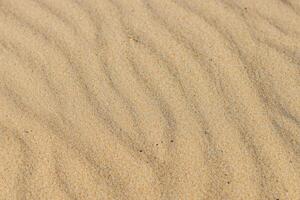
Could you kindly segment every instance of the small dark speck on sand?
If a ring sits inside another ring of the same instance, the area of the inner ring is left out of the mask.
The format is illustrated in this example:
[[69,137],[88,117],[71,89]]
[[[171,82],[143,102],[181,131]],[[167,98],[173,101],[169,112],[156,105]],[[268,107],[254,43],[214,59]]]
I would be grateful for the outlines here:
[[143,150],[139,150],[139,152],[143,152]]
[[175,142],[173,141],[175,140],[170,140],[171,143]]

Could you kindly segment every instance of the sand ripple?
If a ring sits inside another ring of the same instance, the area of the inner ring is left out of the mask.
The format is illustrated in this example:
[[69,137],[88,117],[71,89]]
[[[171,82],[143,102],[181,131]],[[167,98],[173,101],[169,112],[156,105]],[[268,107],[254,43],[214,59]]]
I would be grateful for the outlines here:
[[84,0],[0,0],[0,200],[68,200],[157,200],[300,200],[300,1],[295,0]]

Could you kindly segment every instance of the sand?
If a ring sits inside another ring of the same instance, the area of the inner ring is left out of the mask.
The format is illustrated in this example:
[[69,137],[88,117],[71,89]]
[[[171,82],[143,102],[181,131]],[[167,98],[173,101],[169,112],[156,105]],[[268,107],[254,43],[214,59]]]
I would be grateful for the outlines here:
[[0,0],[0,200],[213,200],[300,200],[300,0]]

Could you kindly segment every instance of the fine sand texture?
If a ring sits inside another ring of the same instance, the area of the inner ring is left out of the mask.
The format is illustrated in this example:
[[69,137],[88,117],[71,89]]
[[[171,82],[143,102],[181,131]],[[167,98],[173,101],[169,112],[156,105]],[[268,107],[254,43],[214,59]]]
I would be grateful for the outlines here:
[[0,0],[0,200],[300,200],[300,0]]

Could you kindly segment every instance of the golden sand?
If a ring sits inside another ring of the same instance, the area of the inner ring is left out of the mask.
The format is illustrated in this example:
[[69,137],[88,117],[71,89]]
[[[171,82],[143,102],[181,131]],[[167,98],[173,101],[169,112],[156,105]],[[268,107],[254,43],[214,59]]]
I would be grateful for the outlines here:
[[0,0],[0,200],[300,200],[300,0]]

